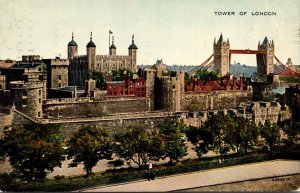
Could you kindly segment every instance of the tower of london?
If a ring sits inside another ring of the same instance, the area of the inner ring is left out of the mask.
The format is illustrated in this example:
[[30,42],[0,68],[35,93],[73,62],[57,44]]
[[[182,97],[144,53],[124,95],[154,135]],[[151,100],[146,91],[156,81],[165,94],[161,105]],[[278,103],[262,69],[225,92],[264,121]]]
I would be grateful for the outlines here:
[[96,45],[93,41],[92,36],[92,32],[90,36],[90,40],[86,46],[86,55],[78,55],[78,46],[74,39],[74,35],[72,33],[72,40],[68,44],[67,54],[70,62],[69,69],[69,85],[83,85],[84,81],[89,78],[93,72],[101,72],[105,74],[109,74],[113,71],[117,71],[121,69],[126,69],[135,72],[137,71],[136,67],[137,61],[137,51],[138,47],[134,44],[134,35],[132,35],[132,42],[128,49],[128,55],[117,55],[117,49],[114,42],[114,37],[112,37],[112,42],[109,48],[109,55],[97,55],[96,50]]

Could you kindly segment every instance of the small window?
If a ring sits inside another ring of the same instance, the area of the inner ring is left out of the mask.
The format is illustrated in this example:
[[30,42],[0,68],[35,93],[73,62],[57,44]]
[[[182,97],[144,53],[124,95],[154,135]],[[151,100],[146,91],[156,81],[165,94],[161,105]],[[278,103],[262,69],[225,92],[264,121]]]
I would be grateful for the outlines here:
[[41,90],[39,90],[39,95],[41,95]]
[[39,98],[39,103],[41,103],[41,98]]
[[38,117],[41,117],[41,112],[39,110],[38,115]]
[[62,86],[60,82],[58,85],[58,87],[61,87]]
[[27,100],[22,100],[22,105],[23,107],[27,106]]
[[22,94],[22,96],[27,96],[27,91],[23,91]]
[[24,75],[23,78],[25,82],[28,82],[28,75]]
[[58,75],[58,80],[61,80],[61,75]]

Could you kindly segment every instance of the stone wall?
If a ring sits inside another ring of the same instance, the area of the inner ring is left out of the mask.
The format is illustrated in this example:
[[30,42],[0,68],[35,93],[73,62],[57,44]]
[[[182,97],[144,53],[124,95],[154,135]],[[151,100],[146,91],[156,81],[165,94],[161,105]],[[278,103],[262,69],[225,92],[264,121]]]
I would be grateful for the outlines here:
[[98,120],[92,120],[88,122],[79,122],[69,123],[65,122],[57,123],[61,126],[64,139],[65,140],[66,140],[75,132],[81,127],[84,125],[98,126],[99,127],[108,129],[113,132],[116,131],[124,129],[128,127],[132,127],[149,128],[155,128],[159,126],[168,116],[164,116],[166,117],[155,117],[135,118],[131,118],[123,119],[123,118],[111,120],[102,120],[96,121]]
[[85,117],[89,117],[102,116],[112,114],[132,112],[140,112],[147,111],[147,106],[145,98],[134,99],[118,98],[118,100],[93,101],[89,102],[60,103],[52,104],[44,104],[43,109],[44,117],[68,118]]
[[186,93],[181,95],[181,111],[193,111],[214,110],[219,110],[231,108],[235,108],[242,102],[246,101],[251,100],[252,95],[251,91],[233,91],[229,92],[223,91],[214,91],[216,92],[200,93]]

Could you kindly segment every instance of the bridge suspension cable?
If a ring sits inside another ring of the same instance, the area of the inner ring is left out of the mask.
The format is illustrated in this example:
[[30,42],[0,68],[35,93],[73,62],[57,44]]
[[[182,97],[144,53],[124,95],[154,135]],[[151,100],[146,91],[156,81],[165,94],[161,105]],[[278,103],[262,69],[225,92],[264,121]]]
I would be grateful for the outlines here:
[[214,62],[214,60],[213,60],[210,62],[209,62],[214,55],[213,53],[209,58],[208,58],[201,64],[188,72],[190,74],[192,74],[201,69],[208,69]]

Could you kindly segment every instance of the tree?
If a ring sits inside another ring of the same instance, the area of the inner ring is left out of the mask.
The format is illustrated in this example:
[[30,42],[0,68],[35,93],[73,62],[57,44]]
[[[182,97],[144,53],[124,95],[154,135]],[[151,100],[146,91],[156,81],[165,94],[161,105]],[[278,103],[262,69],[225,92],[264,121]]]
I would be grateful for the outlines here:
[[104,75],[102,72],[97,71],[93,71],[92,74],[92,79],[96,80],[96,87],[102,90],[104,90],[106,86]]
[[89,126],[84,126],[74,133],[67,143],[68,146],[66,151],[68,159],[72,159],[72,163],[68,167],[76,167],[79,163],[83,163],[87,176],[92,175],[92,168],[96,165],[99,160],[105,159],[110,160],[113,152],[112,139],[107,130],[102,128],[99,128],[95,126],[91,126],[87,125]]
[[300,122],[294,122],[293,120],[289,119],[287,120],[285,120],[278,123],[278,124],[282,129],[287,136],[289,138],[287,139],[290,143],[294,144],[296,141],[297,134],[298,136],[300,132]]
[[185,137],[184,133],[187,129],[183,123],[184,122],[180,119],[176,118],[172,118],[170,119],[166,119],[162,124],[160,128],[160,135],[161,135],[165,145],[165,157],[167,157],[170,159],[170,163],[171,165],[173,161],[177,161],[186,155],[187,155],[187,147],[185,141]]
[[159,160],[164,154],[164,144],[162,140],[157,131],[148,129],[136,127],[130,127],[126,128],[124,132],[119,132],[115,134],[116,153],[119,157],[124,159],[128,161],[130,160],[137,164],[139,168],[146,167],[147,163],[151,160]]
[[254,147],[257,143],[259,134],[259,130],[254,121],[248,120],[243,117],[237,116],[232,116],[232,127],[227,129],[225,136],[225,141],[230,144],[236,148],[237,152],[242,153],[246,153]]
[[267,146],[270,153],[270,155],[272,155],[274,148],[278,143],[279,145],[280,139],[280,127],[276,124],[272,123],[271,124],[269,120],[266,120],[264,125],[261,126],[261,123],[260,126],[262,127],[261,130],[261,137],[265,139],[266,146]]
[[210,79],[211,80],[218,80],[220,79],[217,74],[216,72],[212,71],[208,72],[207,70],[199,70],[195,73],[194,78],[195,78],[199,79],[203,81],[206,81]]
[[220,154],[221,158],[223,160],[223,156],[227,154],[233,147],[232,143],[228,143],[228,142],[226,134],[228,135],[228,131],[233,127],[233,119],[228,115],[218,114],[211,117],[205,122],[203,127],[204,127],[212,133],[212,142],[211,147],[210,149]]
[[213,143],[212,132],[208,130],[203,126],[199,127],[189,126],[188,131],[187,129],[186,134],[188,141],[190,141],[195,147],[194,149],[197,154],[199,159],[203,156],[201,155],[208,153],[208,152],[210,149],[211,144]]
[[65,159],[64,154],[64,150],[62,146],[62,137],[60,129],[57,125],[41,125],[32,123],[20,128],[13,128],[12,130],[5,133],[5,137],[1,141],[1,145],[4,152],[5,156],[9,157],[9,162],[13,169],[12,174],[21,179],[21,180],[30,181],[44,180],[46,178],[47,172],[52,172],[54,169],[54,167],[61,167],[61,162]]

